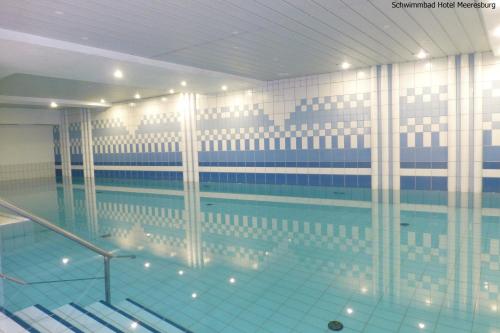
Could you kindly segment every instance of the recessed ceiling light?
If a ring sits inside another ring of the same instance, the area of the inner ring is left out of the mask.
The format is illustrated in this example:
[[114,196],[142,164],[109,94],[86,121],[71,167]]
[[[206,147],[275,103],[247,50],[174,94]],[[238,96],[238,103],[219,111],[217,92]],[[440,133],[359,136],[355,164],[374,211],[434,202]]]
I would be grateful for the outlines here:
[[166,102],[168,99],[169,98],[163,97],[162,96],[161,101]]
[[145,268],[149,268],[150,266],[150,262],[145,262],[144,265]]
[[229,283],[234,284],[236,281],[237,280],[233,277],[232,276],[229,280]]
[[226,85],[222,85],[221,88],[221,90],[226,91],[227,91],[228,87]]
[[351,308],[347,308],[346,311],[348,314],[352,314],[353,313],[353,309]]
[[185,87],[187,85],[186,81],[181,81],[180,84],[181,86]]
[[178,275],[182,276],[183,274],[184,276],[184,271],[183,270],[179,270],[178,273]]
[[141,97],[142,96],[138,93],[137,92],[134,96],[135,99],[140,99]]
[[115,78],[121,79],[122,77],[123,79],[123,73],[120,69],[116,69],[113,74]]
[[53,100],[50,104],[50,107],[53,108],[57,108],[58,106],[59,105],[55,102]]
[[194,299],[197,298],[197,293],[192,293],[191,297]]
[[421,49],[416,55],[417,58],[420,59],[425,59],[428,55],[428,54],[425,50]]
[[493,34],[493,36],[498,37],[500,37],[500,26],[498,26],[494,29]]
[[138,327],[138,323],[136,322],[132,322],[130,326],[131,326],[132,329],[136,329]]
[[418,323],[418,327],[421,329],[423,329],[427,326],[423,323]]
[[100,103],[102,104],[106,103],[106,100],[104,99],[100,99]]
[[342,62],[341,64],[341,68],[345,70],[346,69],[350,68],[351,66],[351,64],[347,62]]
[[174,94],[175,90],[174,92],[174,89],[170,89],[169,92],[170,94]]
[[69,258],[65,257],[63,258],[62,258],[61,262],[65,265],[69,263]]

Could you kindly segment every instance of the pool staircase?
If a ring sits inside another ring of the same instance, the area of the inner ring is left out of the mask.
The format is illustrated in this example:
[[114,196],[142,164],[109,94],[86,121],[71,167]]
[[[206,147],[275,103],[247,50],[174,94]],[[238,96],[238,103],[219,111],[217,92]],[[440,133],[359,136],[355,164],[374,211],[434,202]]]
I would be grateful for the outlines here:
[[130,332],[139,333],[193,333],[193,332],[175,323],[132,299],[127,299],[117,304],[111,304],[104,301],[99,301],[84,307],[74,303],[64,305],[54,310],[50,310],[39,304],[34,305],[13,313],[7,309],[0,307],[0,333],[24,333],[28,332],[35,333],[123,333]]

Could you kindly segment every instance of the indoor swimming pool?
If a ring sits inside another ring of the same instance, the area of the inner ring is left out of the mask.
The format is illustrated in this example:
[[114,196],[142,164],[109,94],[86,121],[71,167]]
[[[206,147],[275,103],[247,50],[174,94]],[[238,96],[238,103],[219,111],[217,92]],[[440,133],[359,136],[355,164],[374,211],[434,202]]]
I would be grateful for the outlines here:
[[[72,183],[56,183],[52,181],[32,181],[4,183],[0,191],[2,197],[117,255],[134,256],[111,260],[111,303],[114,307],[135,312],[145,308],[178,325],[185,332],[301,332],[330,332],[329,321],[340,321],[343,326],[342,332],[500,332],[499,299],[500,263],[500,198],[498,194],[460,195],[454,193],[417,191],[376,191],[344,188],[201,183],[196,185],[165,181],[81,181],[74,179]],[[1,225],[1,260],[4,274],[30,284],[24,285],[1,279],[1,294],[5,308],[14,313],[38,304],[65,319],[64,308],[73,303],[127,332],[170,332],[157,326],[155,331],[127,317],[117,317],[99,301],[104,299],[104,289],[102,257],[61,236],[30,221]]]

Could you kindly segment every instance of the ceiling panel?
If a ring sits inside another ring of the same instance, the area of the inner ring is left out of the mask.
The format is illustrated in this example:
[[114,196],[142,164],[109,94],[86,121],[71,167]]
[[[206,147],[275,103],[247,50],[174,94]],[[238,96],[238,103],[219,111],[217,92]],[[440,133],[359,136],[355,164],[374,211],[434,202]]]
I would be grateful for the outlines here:
[[0,28],[18,31],[129,54],[266,80],[332,71],[337,69],[341,62],[348,61],[355,67],[377,64],[413,60],[421,47],[433,57],[438,57],[463,52],[484,51],[490,49],[479,10],[462,9],[408,10],[391,8],[391,0],[148,0],[139,1],[133,0],[0,0]]

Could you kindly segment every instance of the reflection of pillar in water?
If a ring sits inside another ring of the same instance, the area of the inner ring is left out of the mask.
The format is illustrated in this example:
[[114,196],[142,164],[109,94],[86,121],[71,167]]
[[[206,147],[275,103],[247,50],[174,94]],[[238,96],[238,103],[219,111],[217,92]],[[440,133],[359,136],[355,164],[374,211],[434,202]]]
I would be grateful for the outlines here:
[[84,186],[85,188],[85,205],[86,209],[87,221],[89,232],[91,236],[97,236],[99,231],[98,224],[97,206],[96,199],[96,191],[95,182],[94,178],[86,178]]
[[473,224],[472,225],[472,263],[471,267],[472,281],[472,301],[478,299],[479,288],[481,276],[481,246],[482,214],[482,193],[474,193],[473,197],[473,201],[472,208],[473,208],[472,217]]
[[447,235],[448,256],[447,265],[447,283],[446,302],[448,306],[452,305],[455,296],[456,280],[456,230],[457,216],[456,212],[458,208],[455,206],[457,193],[455,192],[448,192],[448,208],[447,216],[448,220]]
[[184,183],[184,220],[186,227],[187,258],[189,266],[194,267],[202,267],[203,263],[202,240],[202,232],[201,217],[200,202],[199,183]]
[[379,208],[380,210],[379,201],[379,190],[373,190],[372,193],[371,221],[372,229],[372,290],[374,295],[381,291],[379,287],[379,280],[380,276],[379,261],[380,256],[379,245],[380,230],[379,229]]
[[70,178],[63,177],[63,189],[64,211],[64,215],[65,220],[64,222],[66,226],[73,228],[74,226],[75,218],[74,205],[73,186],[72,182]]
[[391,224],[393,237],[392,242],[392,261],[393,265],[392,269],[393,283],[393,292],[396,298],[400,298],[401,274],[401,224],[400,226],[401,221],[400,216],[401,212],[400,205],[400,191],[392,191],[392,203],[390,206],[390,212],[392,213]]

